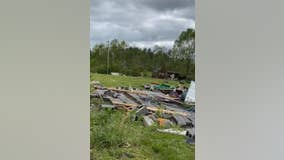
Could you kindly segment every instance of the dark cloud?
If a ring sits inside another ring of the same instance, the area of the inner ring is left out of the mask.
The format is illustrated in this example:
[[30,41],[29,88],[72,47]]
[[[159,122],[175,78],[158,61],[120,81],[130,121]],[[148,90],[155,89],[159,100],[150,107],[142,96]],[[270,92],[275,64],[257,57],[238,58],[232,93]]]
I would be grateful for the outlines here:
[[175,39],[178,37],[179,33],[187,28],[191,27],[191,28],[195,27],[195,6],[194,1],[190,0],[91,0],[91,12],[90,23],[91,27],[90,36],[91,46],[97,43],[106,42],[107,40],[118,39],[125,40],[131,44],[143,47],[151,47],[156,44],[170,47]]
[[193,0],[133,0],[137,3],[144,6],[155,9],[156,10],[164,11],[167,10],[181,9],[185,8],[194,7],[195,5],[195,1]]

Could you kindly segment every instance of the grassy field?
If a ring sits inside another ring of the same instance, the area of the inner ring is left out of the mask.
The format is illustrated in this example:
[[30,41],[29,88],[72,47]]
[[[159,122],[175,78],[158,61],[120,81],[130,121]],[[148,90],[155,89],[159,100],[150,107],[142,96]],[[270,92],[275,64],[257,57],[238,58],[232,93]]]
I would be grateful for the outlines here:
[[91,160],[112,160],[119,159],[148,160],[194,160],[195,156],[194,153],[195,149],[194,145],[190,145],[185,143],[185,137],[181,136],[163,133],[156,132],[156,126],[152,127],[144,127],[141,121],[131,121],[131,114],[119,111],[103,110],[101,111],[91,111]]
[[[101,110],[102,111],[92,110],[91,113],[90,125],[91,155],[91,160],[123,160],[127,159],[138,160],[195,160],[195,146],[185,143],[186,138],[182,136],[156,132],[157,126],[149,127],[144,127],[142,121],[131,121],[131,113],[121,112],[123,111]],[[165,83],[173,85],[177,85],[180,83],[176,81],[166,81],[158,79],[139,77],[117,76],[98,74],[91,74],[91,81],[95,80],[101,82],[105,87],[130,86],[140,88],[145,84],[148,84],[153,82],[158,83]],[[97,105],[100,104],[99,100],[92,100],[93,104]]]
[[[172,80],[166,81],[162,79],[158,79],[147,77],[140,77],[122,76],[117,76],[102,74],[92,73],[91,76],[91,81],[93,81],[93,80],[101,82],[104,86],[109,87],[125,86],[129,86],[138,88],[142,88],[144,86],[142,85],[153,83],[166,83],[175,86],[176,86],[180,83],[177,81],[170,81]],[[188,86],[188,83],[184,85]]]

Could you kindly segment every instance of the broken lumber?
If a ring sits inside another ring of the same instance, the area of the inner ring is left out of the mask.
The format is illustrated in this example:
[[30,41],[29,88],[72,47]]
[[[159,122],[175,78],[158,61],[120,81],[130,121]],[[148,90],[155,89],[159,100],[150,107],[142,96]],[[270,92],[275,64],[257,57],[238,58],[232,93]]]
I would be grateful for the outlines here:
[[113,101],[111,102],[115,105],[120,105],[130,107],[137,107],[138,105],[137,104],[133,104],[123,103],[117,101]]
[[143,91],[131,90],[133,91],[129,90],[122,89],[110,88],[106,88],[109,90],[120,92],[134,93],[136,94],[149,95],[145,92]]
[[149,112],[145,106],[142,107],[136,111],[136,116],[147,115]]
[[148,110],[153,111],[155,112],[160,111],[164,113],[173,114],[177,114],[185,116],[189,115],[188,114],[181,112],[177,112],[163,109],[160,109],[156,107],[147,107]]
[[128,111],[132,111],[134,108],[135,110],[138,105],[136,104],[131,104],[123,103],[116,101],[112,101],[112,104],[123,108],[124,109]]
[[173,98],[169,96],[163,95],[155,95],[158,97],[170,100],[176,103],[181,104],[183,103],[179,101],[178,102],[177,98]]

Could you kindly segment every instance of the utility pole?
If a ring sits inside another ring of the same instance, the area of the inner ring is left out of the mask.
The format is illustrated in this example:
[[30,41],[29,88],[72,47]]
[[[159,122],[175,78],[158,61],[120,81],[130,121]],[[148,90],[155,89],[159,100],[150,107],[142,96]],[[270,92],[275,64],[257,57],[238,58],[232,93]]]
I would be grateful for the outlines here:
[[110,44],[108,40],[108,46],[107,59],[107,74],[109,74],[109,50]]

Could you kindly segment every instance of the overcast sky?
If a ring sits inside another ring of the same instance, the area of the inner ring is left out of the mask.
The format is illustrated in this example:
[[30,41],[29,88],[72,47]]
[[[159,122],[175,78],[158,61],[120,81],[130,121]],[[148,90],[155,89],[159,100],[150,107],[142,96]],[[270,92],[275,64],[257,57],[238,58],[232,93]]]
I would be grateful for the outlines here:
[[195,28],[195,4],[194,0],[91,0],[90,33],[90,39],[91,47],[98,43],[103,43],[109,40],[115,39],[124,40],[133,45],[140,47],[152,47],[155,45],[159,45],[171,48],[174,41],[182,31],[188,28]]

